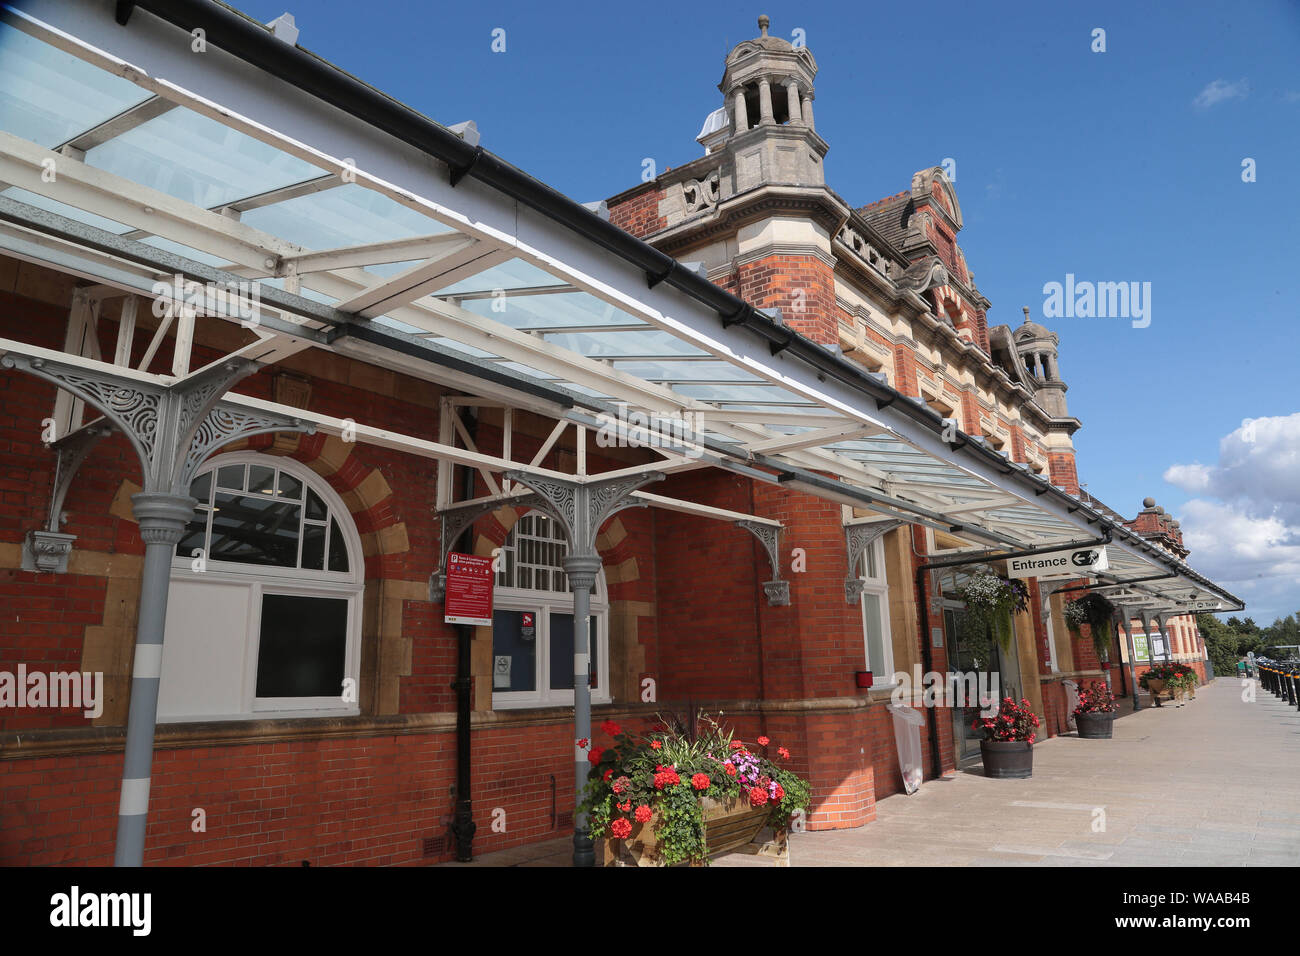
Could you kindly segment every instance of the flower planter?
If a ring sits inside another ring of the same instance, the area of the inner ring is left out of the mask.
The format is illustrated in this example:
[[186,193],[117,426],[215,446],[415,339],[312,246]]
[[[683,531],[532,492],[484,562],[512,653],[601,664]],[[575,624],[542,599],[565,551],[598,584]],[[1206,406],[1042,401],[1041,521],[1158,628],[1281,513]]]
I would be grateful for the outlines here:
[[1029,778],[1032,774],[1033,744],[1027,741],[1003,741],[981,740],[981,749],[985,776],[993,778]]
[[[732,851],[740,851],[775,857],[775,865],[788,866],[787,834],[783,829],[775,832],[771,841],[755,842],[765,828],[771,813],[771,806],[752,807],[747,800],[733,799],[725,802],[706,797],[701,800],[706,842],[710,857]],[[654,832],[660,817],[654,812],[648,822],[634,824],[630,835],[625,839],[605,838],[598,854],[602,866],[630,866],[645,867],[662,866],[658,841]]]
[[1148,678],[1146,688],[1150,693],[1157,707],[1161,707],[1161,695],[1165,687],[1165,680],[1154,678]]
[[1116,712],[1100,712],[1098,713],[1083,713],[1074,715],[1078,736],[1087,739],[1112,739],[1113,724],[1116,717]]

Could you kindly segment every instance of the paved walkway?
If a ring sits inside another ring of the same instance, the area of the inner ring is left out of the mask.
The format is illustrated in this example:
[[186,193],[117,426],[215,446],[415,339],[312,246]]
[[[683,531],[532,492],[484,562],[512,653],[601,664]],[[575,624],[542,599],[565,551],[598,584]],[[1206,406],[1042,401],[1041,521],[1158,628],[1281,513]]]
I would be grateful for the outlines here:
[[[878,802],[876,821],[860,829],[800,833],[791,835],[791,861],[794,866],[1021,865],[1046,866],[1294,866],[1300,864],[1300,712],[1261,690],[1253,703],[1244,703],[1239,679],[1225,677],[1201,689],[1192,703],[1133,712],[1126,701],[1111,740],[1085,740],[1070,736],[1053,738],[1035,747],[1033,777],[1026,780],[991,780],[978,768],[925,784],[914,796],[895,795]],[[571,844],[567,838],[482,856],[472,866],[567,866]],[[715,866],[771,865],[762,859],[732,854],[713,861]]]

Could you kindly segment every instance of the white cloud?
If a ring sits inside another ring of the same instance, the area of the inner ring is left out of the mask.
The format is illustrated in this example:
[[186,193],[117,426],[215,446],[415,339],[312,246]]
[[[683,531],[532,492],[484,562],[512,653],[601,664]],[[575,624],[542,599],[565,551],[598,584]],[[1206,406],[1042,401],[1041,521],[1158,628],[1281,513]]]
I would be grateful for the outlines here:
[[1210,470],[1207,466],[1197,463],[1187,465],[1175,465],[1168,469],[1163,476],[1166,481],[1192,493],[1200,493],[1208,490],[1210,479]]
[[1236,98],[1245,98],[1250,90],[1247,79],[1243,78],[1233,83],[1221,79],[1217,79],[1207,85],[1195,98],[1193,102],[1198,109],[1208,109],[1222,102]]
[[1175,464],[1164,472],[1164,480],[1198,496],[1182,506],[1182,531],[1194,566],[1247,601],[1247,612],[1263,625],[1300,607],[1300,413],[1248,420],[1220,441],[1218,464]]

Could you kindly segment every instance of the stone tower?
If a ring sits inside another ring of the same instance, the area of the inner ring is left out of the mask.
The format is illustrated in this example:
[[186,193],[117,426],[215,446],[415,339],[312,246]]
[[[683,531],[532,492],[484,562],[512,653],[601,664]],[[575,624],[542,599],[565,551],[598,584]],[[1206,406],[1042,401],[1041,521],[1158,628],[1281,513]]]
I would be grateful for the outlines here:
[[1013,334],[1015,349],[1033,383],[1036,400],[1042,408],[1055,418],[1064,418],[1068,416],[1066,397],[1067,386],[1061,378],[1058,363],[1059,336],[1043,326],[1031,321],[1026,306],[1024,323]]
[[812,186],[824,186],[823,159],[829,147],[815,131],[813,116],[814,80],[818,69],[814,57],[806,47],[795,47],[788,40],[768,35],[770,19],[765,15],[759,17],[760,36],[737,45],[728,53],[719,89],[726,105],[709,115],[697,139],[710,154],[722,150],[730,154],[733,180],[722,192],[737,194],[766,183]]

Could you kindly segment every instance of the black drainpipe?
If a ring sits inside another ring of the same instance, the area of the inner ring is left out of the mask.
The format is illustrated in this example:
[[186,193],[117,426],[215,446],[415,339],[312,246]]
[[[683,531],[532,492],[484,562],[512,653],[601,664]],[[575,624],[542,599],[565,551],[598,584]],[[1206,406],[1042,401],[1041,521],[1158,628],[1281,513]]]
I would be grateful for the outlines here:
[[[452,686],[456,693],[457,710],[456,721],[456,747],[457,751],[455,808],[452,826],[456,847],[456,861],[461,862],[472,862],[472,844],[476,829],[472,812],[471,785],[471,693],[472,689],[471,658],[472,625],[456,624],[457,644],[457,671]],[[462,500],[473,498],[475,491],[473,470],[463,468]],[[465,554],[472,549],[473,525],[462,533],[453,547]],[[476,438],[477,417],[467,408],[462,410],[467,432],[472,438]]]
[[[924,573],[931,569],[952,567],[1072,549],[1107,544],[1112,540],[1108,532],[1103,538],[994,554],[983,553],[921,564],[916,568],[915,578],[918,600],[923,657],[926,674],[933,672],[933,659],[929,630],[929,603],[924,584]],[[943,772],[937,721],[932,717],[927,721],[932,754],[932,779],[941,779]]]

